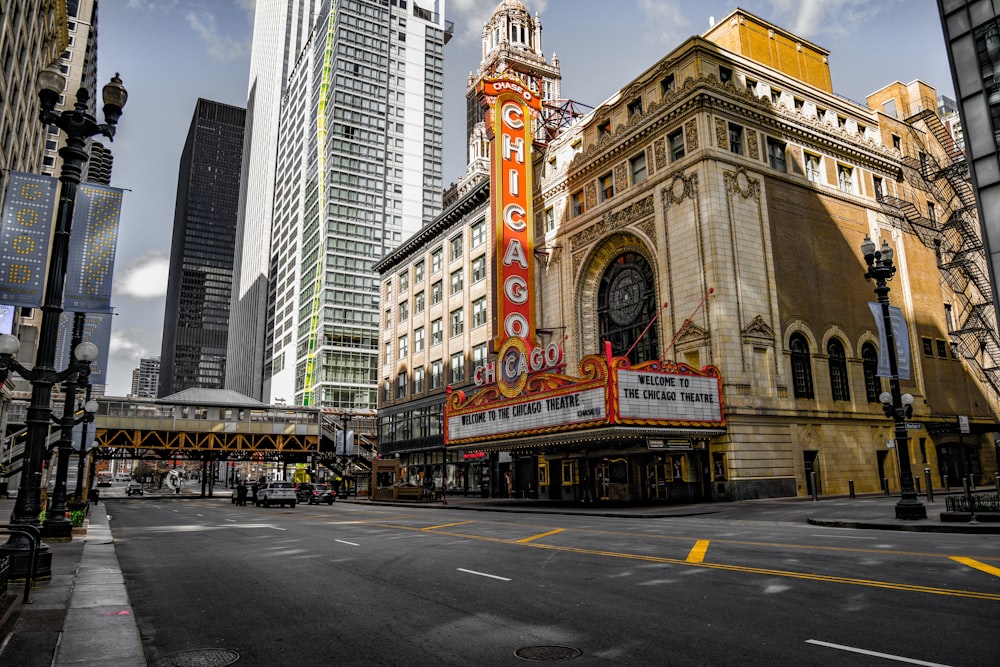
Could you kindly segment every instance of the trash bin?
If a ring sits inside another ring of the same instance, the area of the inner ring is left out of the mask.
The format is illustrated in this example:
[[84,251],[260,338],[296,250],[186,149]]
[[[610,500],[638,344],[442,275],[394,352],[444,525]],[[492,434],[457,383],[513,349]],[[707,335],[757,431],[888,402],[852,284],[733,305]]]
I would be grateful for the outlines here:
[[482,498],[490,498],[490,486],[489,481],[483,481],[481,484],[481,490],[480,488]]

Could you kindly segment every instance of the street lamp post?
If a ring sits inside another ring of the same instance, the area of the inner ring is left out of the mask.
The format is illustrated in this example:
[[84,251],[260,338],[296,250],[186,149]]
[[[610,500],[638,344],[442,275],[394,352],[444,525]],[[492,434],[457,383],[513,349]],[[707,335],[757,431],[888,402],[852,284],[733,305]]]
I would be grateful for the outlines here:
[[85,502],[84,495],[84,479],[86,474],[87,444],[87,434],[89,424],[94,421],[94,416],[98,409],[98,403],[91,398],[91,387],[93,386],[88,383],[86,387],[86,391],[84,407],[84,415],[81,419],[82,424],[80,442],[80,448],[78,458],[78,471],[75,491],[75,495],[78,501]]
[[[90,94],[84,87],[78,90],[74,108],[56,112],[55,106],[67,83],[55,64],[40,71],[38,78],[39,120],[45,125],[54,125],[66,134],[66,144],[58,151],[63,160],[60,176],[60,193],[45,288],[40,329],[34,367],[28,372],[14,360],[9,346],[3,362],[3,373],[12,368],[32,383],[32,395],[26,418],[28,433],[24,463],[16,501],[10,520],[10,524],[38,526],[38,517],[41,510],[40,495],[41,470],[51,419],[51,394],[53,385],[63,380],[68,373],[59,373],[53,368],[62,304],[73,212],[78,184],[82,181],[84,163],[88,160],[87,139],[99,134],[113,140],[117,123],[127,100],[127,93],[117,73],[102,90],[105,124],[99,124],[87,111]],[[0,556],[11,556],[10,575],[14,579],[30,575],[30,545],[26,535],[14,533],[0,549]],[[36,573],[39,578],[51,577],[51,552],[43,544],[37,553]]]
[[881,308],[890,376],[890,392],[883,392],[880,398],[887,416],[894,420],[894,434],[899,463],[901,497],[895,508],[896,519],[927,519],[925,506],[919,501],[914,485],[909,454],[909,438],[905,420],[912,414],[913,397],[909,394],[902,395],[900,391],[897,354],[894,333],[891,320],[888,294],[890,290],[887,284],[895,274],[897,270],[893,263],[893,251],[885,240],[879,250],[876,245],[866,234],[861,249],[868,268],[864,278],[875,283],[874,291]]

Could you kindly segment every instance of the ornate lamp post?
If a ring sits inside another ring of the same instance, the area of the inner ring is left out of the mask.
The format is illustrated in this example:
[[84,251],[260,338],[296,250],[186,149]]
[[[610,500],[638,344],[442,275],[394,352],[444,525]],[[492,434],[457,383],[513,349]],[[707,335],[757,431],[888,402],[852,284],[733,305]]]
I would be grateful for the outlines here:
[[[117,73],[104,87],[102,93],[106,123],[100,125],[87,111],[89,92],[83,88],[78,90],[74,108],[56,112],[55,106],[67,82],[54,64],[40,72],[38,77],[39,119],[44,125],[54,125],[66,134],[66,145],[58,151],[63,160],[60,176],[60,193],[45,289],[38,343],[34,367],[29,372],[13,359],[10,340],[0,352],[3,373],[12,368],[32,383],[32,395],[26,418],[28,433],[24,464],[15,505],[10,520],[11,524],[39,526],[41,473],[51,419],[51,394],[53,385],[65,379],[70,373],[55,371],[54,363],[72,223],[77,187],[82,179],[84,165],[89,158],[86,140],[100,134],[113,140],[117,123],[127,100],[127,93]],[[29,575],[29,543],[27,537],[14,534],[0,548],[0,556],[11,556],[10,578],[21,578]],[[51,552],[43,545],[37,556],[36,573],[39,578],[51,577]]]
[[927,519],[926,508],[919,500],[914,486],[909,453],[909,438],[905,421],[912,413],[913,397],[908,394],[902,395],[900,391],[896,348],[890,313],[887,282],[892,279],[897,270],[893,263],[893,250],[884,240],[880,250],[867,235],[860,247],[869,270],[865,275],[866,280],[875,282],[874,292],[881,307],[890,371],[890,391],[882,393],[880,397],[886,414],[894,420],[894,434],[899,463],[901,497],[895,508],[896,519]]
[[97,401],[91,398],[91,386],[89,383],[86,388],[86,396],[84,406],[84,416],[78,421],[82,422],[82,427],[78,460],[78,468],[75,495],[78,500],[83,501],[84,479],[86,472],[86,459],[88,452],[86,448],[87,442],[87,433],[89,424],[93,422],[96,413],[99,407]]

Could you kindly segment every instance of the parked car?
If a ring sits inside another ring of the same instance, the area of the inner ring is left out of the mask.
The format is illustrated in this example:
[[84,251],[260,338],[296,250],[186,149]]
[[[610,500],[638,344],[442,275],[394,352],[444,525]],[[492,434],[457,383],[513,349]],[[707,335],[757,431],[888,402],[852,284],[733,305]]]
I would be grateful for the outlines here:
[[139,495],[143,495],[143,489],[140,483],[136,482],[129,482],[126,486],[126,496]]
[[306,501],[309,504],[317,504],[324,503],[331,505],[337,500],[337,492],[330,484],[316,484],[311,494]]
[[297,500],[294,486],[292,482],[275,481],[265,484],[258,489],[256,504],[258,507],[262,505],[268,507],[275,505],[295,507]]
[[296,497],[299,502],[308,502],[312,496],[315,488],[315,485],[303,482],[296,484]]

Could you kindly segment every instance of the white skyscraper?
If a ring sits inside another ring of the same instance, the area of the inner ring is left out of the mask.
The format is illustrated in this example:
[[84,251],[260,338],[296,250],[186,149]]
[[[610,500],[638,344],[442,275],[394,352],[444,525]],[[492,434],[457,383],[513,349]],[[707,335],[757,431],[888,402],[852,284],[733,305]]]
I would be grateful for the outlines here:
[[225,386],[257,399],[262,399],[263,348],[267,333],[264,327],[271,244],[271,213],[273,205],[275,160],[281,95],[290,69],[299,54],[323,3],[319,0],[257,0],[255,10],[254,29],[250,68],[240,197],[235,246],[234,273],[228,342]]
[[[302,50],[288,54],[279,106],[271,109],[277,130],[270,176],[250,166],[249,178],[265,178],[271,184],[270,199],[254,207],[254,213],[268,218],[251,232],[248,191],[239,292],[248,308],[232,315],[228,387],[269,402],[319,405],[358,415],[373,414],[376,406],[379,326],[378,279],[371,266],[441,211],[443,150],[443,47],[451,32],[443,17],[444,1],[336,0],[324,3],[310,29],[302,32]],[[256,122],[247,129],[253,145]],[[256,104],[264,98],[258,82]],[[269,246],[251,248],[251,240]]]

